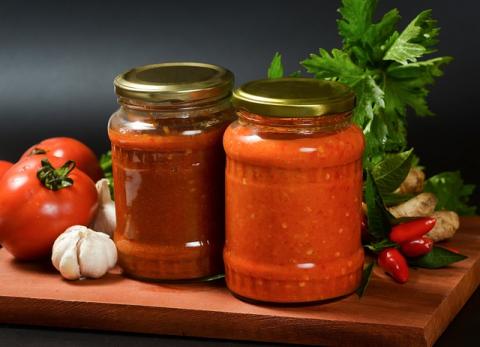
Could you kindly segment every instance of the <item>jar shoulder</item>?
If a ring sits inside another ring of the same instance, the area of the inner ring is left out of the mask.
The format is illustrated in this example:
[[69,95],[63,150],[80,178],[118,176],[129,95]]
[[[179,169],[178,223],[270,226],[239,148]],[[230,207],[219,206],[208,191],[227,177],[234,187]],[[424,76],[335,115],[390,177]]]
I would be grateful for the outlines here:
[[257,165],[274,166],[289,168],[311,168],[343,165],[361,159],[365,145],[363,133],[359,127],[353,124],[336,131],[300,132],[294,132],[284,133],[265,130],[264,128],[249,124],[243,124],[237,121],[227,128],[224,137],[224,147],[228,157],[235,160],[250,162]]

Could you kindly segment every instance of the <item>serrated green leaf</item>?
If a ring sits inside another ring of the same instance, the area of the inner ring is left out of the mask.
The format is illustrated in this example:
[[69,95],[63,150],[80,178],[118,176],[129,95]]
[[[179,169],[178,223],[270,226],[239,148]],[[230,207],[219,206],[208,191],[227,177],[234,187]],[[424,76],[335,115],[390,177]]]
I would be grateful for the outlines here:
[[456,253],[442,247],[434,246],[432,250],[427,254],[421,257],[407,260],[411,266],[432,269],[440,268],[445,267],[453,263],[461,261],[467,258],[467,256]]
[[382,87],[385,92],[385,102],[386,106],[385,111],[392,119],[401,119],[403,123],[406,115],[406,110],[407,106],[412,108],[418,116],[433,115],[428,106],[426,98],[428,94],[427,86],[433,84],[435,77],[440,77],[443,73],[441,66],[450,62],[452,57],[440,57],[425,61],[403,65],[394,64],[389,67]]
[[367,123],[373,120],[374,116],[374,110],[377,108],[384,108],[384,92],[376,83],[374,79],[371,75],[365,75],[363,79],[356,84],[351,86],[357,96],[357,105],[354,110],[353,117],[353,121],[364,129]]
[[[346,84],[354,90],[357,96],[357,103],[353,115],[353,121],[365,130],[367,137],[370,132],[374,131],[377,136],[383,132],[375,126],[380,123],[373,120],[374,116],[374,109],[385,107],[383,98],[384,94],[382,90],[377,84],[370,72],[363,69],[356,65],[350,58],[348,54],[337,49],[332,50],[331,54],[321,48],[318,54],[311,54],[309,58],[301,63],[307,70],[307,72],[314,74],[316,78],[323,79],[333,79]],[[381,142],[370,144],[376,148],[381,148],[382,136],[376,137]]]
[[439,77],[443,75],[443,71],[441,69],[442,65],[449,63],[454,59],[448,56],[439,57],[417,62],[404,65],[396,64],[392,64],[388,67],[387,71],[388,77],[403,80],[416,79],[420,78],[423,82],[424,86],[425,85],[433,84],[435,77]]
[[364,295],[367,288],[369,284],[372,273],[374,266],[375,263],[373,261],[367,265],[364,269],[362,275],[362,279],[359,287],[356,292],[359,297],[361,297]]
[[390,231],[390,218],[391,216],[386,209],[373,177],[371,173],[367,169],[367,176],[365,186],[365,198],[368,208],[367,214],[368,222],[368,232],[374,239],[379,240],[385,239]]
[[385,45],[388,39],[392,36],[395,31],[395,27],[401,18],[397,9],[392,9],[384,15],[382,19],[378,23],[372,24],[365,34],[362,39],[366,50],[369,51],[370,61],[374,63],[381,61],[385,55],[386,51],[390,47]]
[[324,49],[320,49],[318,54],[310,54],[309,58],[300,63],[306,68],[307,72],[314,74],[317,79],[334,79],[344,83],[350,86],[353,86],[360,82],[366,75],[365,70],[355,64],[351,59],[347,53],[337,49],[332,50],[331,54]]
[[397,189],[405,179],[410,169],[413,156],[413,149],[408,150],[410,151],[392,154],[387,154],[381,162],[372,167],[372,174],[379,190],[380,194],[390,193]]
[[[388,131],[386,124],[382,121],[380,116],[378,114],[371,120],[370,120],[364,128],[364,132],[366,140],[365,156],[366,160],[378,155],[383,155],[385,151],[385,146],[387,141]],[[364,166],[366,167],[370,165],[370,162],[364,162]]]
[[422,12],[413,20],[409,24],[401,34],[394,33],[388,41],[389,47],[385,54],[383,60],[388,60],[395,61],[403,65],[407,64],[410,62],[416,62],[418,58],[424,55],[424,54],[432,52],[431,47],[437,43],[436,37],[438,37],[439,29],[435,27],[436,22],[431,17],[431,10],[427,10]]
[[431,177],[426,181],[424,191],[433,193],[437,198],[436,210],[448,210],[457,212],[460,215],[474,215],[476,212],[476,206],[469,206],[469,199],[475,189],[475,185],[464,184],[463,180],[459,171],[453,172],[444,172]]
[[342,36],[344,43],[348,44],[360,40],[369,28],[372,22],[372,18],[376,7],[377,1],[375,0],[342,0],[342,5],[338,11],[343,18],[337,21],[339,33]]
[[276,52],[274,56],[268,69],[267,75],[268,79],[273,79],[282,78],[284,75],[284,70],[282,62],[282,57],[280,53]]

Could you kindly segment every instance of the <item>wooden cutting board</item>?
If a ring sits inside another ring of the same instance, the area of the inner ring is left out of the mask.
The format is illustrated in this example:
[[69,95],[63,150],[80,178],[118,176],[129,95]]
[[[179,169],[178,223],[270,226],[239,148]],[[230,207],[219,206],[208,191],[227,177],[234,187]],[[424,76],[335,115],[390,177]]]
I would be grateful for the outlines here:
[[365,297],[359,299],[355,294],[344,299],[314,306],[296,307],[279,307],[257,306],[240,301],[230,295],[222,280],[204,284],[187,284],[181,285],[144,283],[122,277],[117,269],[101,280],[87,280],[72,282],[63,280],[49,264],[33,264],[16,262],[5,250],[0,250],[0,323],[7,323],[108,330],[202,337],[306,344],[367,346],[378,345],[401,346],[432,346],[480,283],[480,217],[462,219],[462,228],[448,245],[458,249],[469,258],[448,268],[435,270],[420,269],[411,271],[411,278],[407,284],[401,285],[395,283],[377,267]]

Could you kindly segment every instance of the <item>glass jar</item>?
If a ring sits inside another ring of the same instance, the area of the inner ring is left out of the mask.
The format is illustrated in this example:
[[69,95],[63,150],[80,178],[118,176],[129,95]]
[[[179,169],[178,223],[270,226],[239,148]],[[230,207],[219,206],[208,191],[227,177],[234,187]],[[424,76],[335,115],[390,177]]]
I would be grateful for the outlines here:
[[226,183],[226,239],[224,253],[227,286],[236,296],[256,301],[282,303],[297,303],[314,302],[346,295],[355,291],[361,280],[364,257],[361,241],[362,163],[364,140],[362,130],[351,123],[351,111],[354,105],[354,95],[349,88],[339,83],[305,78],[286,78],[282,79],[256,81],[245,84],[233,93],[233,101],[239,119],[228,127],[224,136],[224,146],[227,156]]
[[118,76],[114,82],[120,108],[110,117],[108,133],[111,141],[117,226],[114,235],[119,257],[119,264],[127,275],[142,279],[157,280],[206,280],[223,272],[222,251],[224,240],[224,174],[225,156],[222,146],[222,137],[225,129],[234,118],[230,100],[233,77],[232,72],[217,66],[198,63],[164,63],[136,68]]

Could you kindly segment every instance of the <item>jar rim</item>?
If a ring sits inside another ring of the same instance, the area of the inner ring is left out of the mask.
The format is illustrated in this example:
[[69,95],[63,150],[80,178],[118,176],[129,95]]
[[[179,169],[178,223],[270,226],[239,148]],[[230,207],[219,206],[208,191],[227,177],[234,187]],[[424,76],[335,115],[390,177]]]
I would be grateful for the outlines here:
[[191,102],[220,99],[230,94],[233,86],[234,78],[233,73],[227,69],[217,65],[195,62],[168,62],[164,63],[145,65],[131,69],[117,76],[114,80],[115,93],[120,97],[155,103],[178,103]]
[[257,114],[275,117],[302,117],[323,116],[351,111],[355,105],[355,95],[351,88],[339,82],[307,78],[289,77],[291,78],[267,79],[252,81],[245,84],[236,89],[233,93],[232,102],[233,106],[238,109]]

